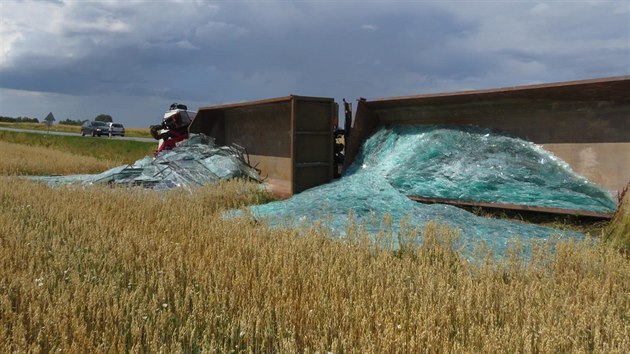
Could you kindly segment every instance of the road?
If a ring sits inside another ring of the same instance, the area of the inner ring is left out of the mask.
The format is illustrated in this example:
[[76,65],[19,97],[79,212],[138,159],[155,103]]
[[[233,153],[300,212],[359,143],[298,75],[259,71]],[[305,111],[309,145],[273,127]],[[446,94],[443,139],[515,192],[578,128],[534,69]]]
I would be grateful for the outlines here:
[[[0,130],[19,132],[31,133],[46,134],[54,135],[77,136],[81,135],[78,133],[66,132],[62,132],[42,130],[26,129],[21,129],[5,127],[0,127]],[[120,140],[127,140],[145,142],[156,142],[156,140],[151,138],[133,137],[118,137],[117,136],[109,139]],[[100,137],[104,139],[108,137],[106,137]],[[93,138],[91,137],[85,137],[88,138]]]

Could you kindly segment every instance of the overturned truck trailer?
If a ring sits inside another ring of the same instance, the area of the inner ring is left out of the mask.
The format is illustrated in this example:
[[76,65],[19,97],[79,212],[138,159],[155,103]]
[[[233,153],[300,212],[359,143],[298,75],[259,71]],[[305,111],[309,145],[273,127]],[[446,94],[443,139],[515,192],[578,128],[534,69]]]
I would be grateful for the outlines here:
[[484,90],[432,94],[359,101],[355,119],[346,147],[346,159],[343,166],[349,166],[357,154],[362,143],[380,126],[394,124],[433,125],[475,125],[500,131],[541,145],[569,164],[574,171],[614,193],[622,191],[630,179],[630,76]]
[[[573,170],[607,189],[614,194],[622,190],[630,179],[630,76],[474,91],[433,94],[359,101],[354,122],[346,143],[344,167],[350,166],[364,141],[381,126],[400,124],[427,125],[474,125],[495,130],[539,144],[569,164]],[[190,128],[190,133],[204,133],[215,138],[220,145],[236,143],[247,149],[253,165],[258,168],[275,196],[286,197],[331,181],[333,177],[334,134],[339,108],[332,98],[292,96],[217,106],[201,107]],[[565,214],[575,214],[571,210],[529,207],[520,205],[496,205],[503,209],[529,210]],[[436,200],[466,206],[467,201]],[[421,196],[408,196],[415,200],[432,202]],[[474,206],[486,206],[473,201]]]
[[285,97],[216,106],[200,107],[189,129],[190,133],[203,133],[216,139],[216,143],[220,145],[237,144],[245,148],[249,155],[251,164],[261,171],[261,176],[270,188],[272,193],[281,197],[287,197],[312,187],[330,182],[333,177],[333,136],[339,108],[332,98],[310,97],[291,95]]

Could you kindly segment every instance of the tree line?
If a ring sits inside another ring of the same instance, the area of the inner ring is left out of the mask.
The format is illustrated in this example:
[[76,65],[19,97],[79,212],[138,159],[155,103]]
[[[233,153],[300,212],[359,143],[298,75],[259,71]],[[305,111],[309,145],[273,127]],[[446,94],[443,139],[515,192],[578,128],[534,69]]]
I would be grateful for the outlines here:
[[0,116],[0,122],[20,123],[39,123],[39,120],[36,118],[23,117],[19,117],[15,118],[11,117]]
[[[12,117],[0,116],[0,122],[19,123],[40,123],[39,118],[19,117],[16,118]],[[79,119],[75,120],[67,118],[69,119],[62,120],[57,123],[67,125],[74,125],[79,126],[83,124],[86,120],[81,120]],[[113,122],[113,119],[111,115],[104,114],[100,114],[93,119],[96,121],[109,122]]]

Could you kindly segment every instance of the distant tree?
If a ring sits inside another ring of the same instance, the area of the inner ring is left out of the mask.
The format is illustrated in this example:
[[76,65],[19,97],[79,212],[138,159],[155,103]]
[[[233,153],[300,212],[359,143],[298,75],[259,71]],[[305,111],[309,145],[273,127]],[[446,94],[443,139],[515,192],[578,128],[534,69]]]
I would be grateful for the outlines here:
[[97,121],[106,122],[113,122],[112,116],[104,114],[100,114],[93,120]]
[[63,120],[59,121],[59,124],[76,126],[80,126],[85,121],[83,120],[72,120],[68,118],[68,119]]

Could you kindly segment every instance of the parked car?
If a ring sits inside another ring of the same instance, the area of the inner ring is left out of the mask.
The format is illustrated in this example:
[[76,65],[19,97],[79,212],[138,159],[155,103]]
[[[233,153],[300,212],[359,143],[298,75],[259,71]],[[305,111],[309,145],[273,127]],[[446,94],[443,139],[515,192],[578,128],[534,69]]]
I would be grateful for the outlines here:
[[109,128],[108,133],[110,137],[112,136],[116,136],[116,135],[124,137],[125,135],[125,129],[123,125],[119,123],[115,123],[109,122],[111,123],[107,123]]
[[109,126],[107,123],[98,121],[87,121],[82,124],[81,129],[81,136],[89,135],[94,136],[109,135]]

